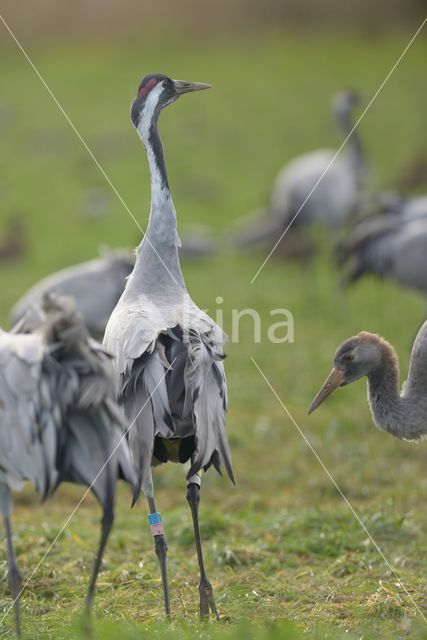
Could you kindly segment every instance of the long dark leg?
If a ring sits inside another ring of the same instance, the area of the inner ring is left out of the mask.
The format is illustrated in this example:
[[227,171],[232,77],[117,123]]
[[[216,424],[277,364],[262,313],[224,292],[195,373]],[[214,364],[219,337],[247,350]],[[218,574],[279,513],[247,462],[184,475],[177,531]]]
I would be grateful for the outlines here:
[[143,482],[142,488],[143,492],[147,499],[150,514],[148,518],[151,531],[154,539],[155,551],[159,561],[161,572],[162,584],[164,599],[165,614],[168,619],[171,613],[170,602],[170,595],[167,570],[167,553],[168,549],[164,534],[164,529],[160,515],[157,511],[154,496],[154,489],[151,470]]
[[200,594],[200,615],[202,619],[208,618],[211,611],[219,621],[219,615],[214,598],[212,586],[207,577],[204,565],[199,524],[200,482],[192,482],[190,478],[187,490],[187,498],[191,511],[192,515],[195,538],[200,574],[199,592]]
[[111,463],[108,456],[109,452],[105,450],[105,457],[107,461],[105,467],[102,471],[104,484],[104,498],[100,500],[103,508],[103,514],[101,522],[101,534],[86,597],[84,617],[84,631],[88,637],[92,637],[92,629],[91,614],[97,579],[102,563],[104,553],[114,520],[115,489],[117,477],[117,467]]
[[86,598],[85,609],[86,624],[88,631],[90,628],[89,623],[95,590],[97,578],[100,570],[105,549],[114,521],[114,512],[112,504],[109,504],[104,507],[103,517],[101,521],[101,535],[96,556],[88,589]]
[[162,583],[164,598],[165,615],[168,619],[171,613],[170,604],[170,596],[167,569],[167,552],[168,548],[165,539],[163,525],[162,526],[160,515],[157,511],[154,497],[147,496],[147,499],[150,513],[149,520],[151,531],[154,539],[155,551],[159,561],[161,572]]
[[10,521],[10,517],[3,515],[6,535],[8,566],[8,580],[13,599],[15,621],[16,637],[21,639],[20,610],[20,596],[22,581],[21,575],[17,563],[12,541],[12,534]]

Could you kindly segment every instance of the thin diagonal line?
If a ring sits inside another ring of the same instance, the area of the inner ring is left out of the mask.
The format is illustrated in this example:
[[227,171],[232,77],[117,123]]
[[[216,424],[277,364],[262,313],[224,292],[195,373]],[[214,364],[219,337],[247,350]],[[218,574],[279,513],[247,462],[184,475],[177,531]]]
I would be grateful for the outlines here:
[[288,231],[303,208],[314,192],[354,132],[380,93],[411,46],[421,31],[427,21],[427,16],[422,22],[413,36],[388,73],[354,125],[320,176],[291,220],[255,274],[252,278],[250,284],[253,284]]
[[172,279],[178,286],[183,287],[177,281],[151,242],[148,236],[144,231],[119,192],[112,182],[110,178],[97,159],[58,100],[37,68],[1,14],[0,19],[16,44],[45,88],[60,111],[89,155],[129,215],[135,223],[143,235],[143,239],[148,243],[155,253]]
[[6,611],[0,620],[0,626],[2,625],[5,619],[10,612],[33,577],[49,554],[52,549],[64,531],[91,490],[97,480],[106,467],[117,450],[144,409],[151,400],[152,396],[163,381],[175,362],[176,358],[175,358],[170,365],[150,395],[128,427],[92,482],[88,487],[72,512],[65,522],[56,536],[24,584],[16,597]]
[[253,357],[251,355],[251,360],[281,406],[315,457],[349,509],[356,519],[363,530],[369,538],[398,583],[403,589],[405,593],[409,598],[425,623],[427,624],[427,620],[423,613],[389,562],[384,553],[374,539],[364,523],[340,487],[335,480],[310,442],[291,414],[270,382]]

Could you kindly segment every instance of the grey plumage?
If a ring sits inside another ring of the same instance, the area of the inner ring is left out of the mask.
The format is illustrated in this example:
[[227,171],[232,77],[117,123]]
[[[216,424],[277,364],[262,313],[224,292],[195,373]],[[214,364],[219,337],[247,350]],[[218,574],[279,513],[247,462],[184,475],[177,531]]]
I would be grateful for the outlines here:
[[186,458],[195,457],[188,477],[213,464],[219,470],[220,462],[224,462],[232,480],[230,454],[225,432],[226,386],[222,362],[225,337],[223,333],[206,314],[196,307],[187,293],[176,291],[176,298],[156,299],[157,304],[142,294],[138,296],[134,286],[134,273],[107,326],[104,343],[108,350],[115,354],[117,370],[120,376],[120,395],[128,420],[133,420],[140,409],[144,407],[130,435],[132,451],[139,462],[140,479],[142,483],[151,465],[156,439],[193,438],[194,442]]
[[391,279],[401,285],[427,294],[427,197],[421,197],[401,201],[399,205],[395,202],[392,212],[368,218],[358,224],[352,231],[346,240],[342,242],[337,251],[339,265],[346,265],[347,269],[345,280],[347,284],[355,281],[365,274],[373,274]]
[[105,251],[100,257],[60,270],[44,278],[28,290],[16,303],[11,312],[11,321],[13,326],[26,315],[37,318],[37,306],[44,293],[54,293],[71,296],[76,300],[77,306],[91,334],[98,339],[102,339],[108,319],[125,287],[126,278],[132,270],[134,263],[134,256],[125,250]]
[[[178,250],[181,244],[177,231],[175,209],[171,198],[157,122],[161,109],[183,93],[209,87],[198,83],[189,83],[173,80],[161,74],[153,74],[142,81],[131,109],[131,118],[146,149],[151,174],[151,211],[146,235],[137,249],[135,266],[127,282],[125,290],[113,312],[106,328],[104,345],[114,356],[119,382],[119,397],[124,406],[127,419],[135,422],[129,434],[129,442],[139,476],[139,483],[147,497],[151,514],[155,508],[150,466],[169,461],[180,462],[192,461],[187,477],[189,486],[196,484],[198,489],[189,491],[189,499],[195,521],[196,542],[201,569],[201,613],[206,616],[210,609],[217,614],[211,587],[206,578],[203,566],[196,511],[196,494],[201,484],[195,475],[213,465],[219,471],[223,462],[230,478],[234,481],[225,426],[227,403],[226,383],[223,366],[225,335],[212,319],[195,305],[187,291],[179,262]],[[170,612],[166,567],[166,546],[163,535],[155,535],[155,543],[161,566],[166,615]]]
[[379,335],[366,332],[362,332],[344,342],[337,350],[334,360],[334,367],[309,409],[310,414],[338,387],[346,385],[364,376],[368,377],[368,398],[374,422],[380,428],[398,438],[414,441],[427,437],[427,322],[425,322],[419,331],[414,342],[411,354],[408,377],[401,390],[399,388],[399,363],[397,355],[392,345]]
[[[118,474],[135,487],[136,480],[124,431],[124,417],[115,400],[115,376],[110,356],[101,345],[90,338],[82,319],[71,298],[44,295],[37,324],[32,320],[21,326],[22,333],[0,332],[0,471],[1,507],[7,530],[11,504],[10,491],[21,487],[24,481],[29,480],[43,497],[53,493],[62,480],[89,486],[103,506],[103,540],[99,550],[87,598],[87,612],[89,612],[103,550],[112,523],[116,480]],[[17,634],[19,635],[19,602],[20,582],[18,577],[11,585],[16,605]]]
[[55,464],[56,448],[55,444],[57,431],[55,420],[58,416],[58,407],[49,402],[50,398],[45,397],[49,394],[49,381],[41,385],[42,366],[45,353],[45,346],[41,335],[11,335],[1,330],[0,335],[0,482],[10,489],[20,489],[25,480],[31,481],[43,497],[52,490],[57,480],[57,470]]
[[[427,195],[420,195],[418,196],[406,197],[400,196],[400,203],[395,205],[394,211],[405,221],[414,221],[420,219],[427,218]],[[388,213],[387,208],[385,213]]]

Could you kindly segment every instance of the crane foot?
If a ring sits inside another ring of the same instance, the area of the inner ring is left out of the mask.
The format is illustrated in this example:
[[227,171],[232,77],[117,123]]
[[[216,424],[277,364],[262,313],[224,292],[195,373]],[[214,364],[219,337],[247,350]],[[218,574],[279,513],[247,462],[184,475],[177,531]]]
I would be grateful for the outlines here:
[[211,583],[207,580],[202,580],[199,585],[200,601],[200,615],[202,620],[206,620],[209,619],[211,612],[219,621],[219,614],[216,605],[213,593],[213,589]]

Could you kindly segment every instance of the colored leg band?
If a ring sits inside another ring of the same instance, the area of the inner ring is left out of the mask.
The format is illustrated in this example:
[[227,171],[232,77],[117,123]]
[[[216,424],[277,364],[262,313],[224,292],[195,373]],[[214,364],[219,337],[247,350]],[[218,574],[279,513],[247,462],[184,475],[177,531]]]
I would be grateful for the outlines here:
[[200,472],[198,473],[193,475],[188,479],[187,484],[188,485],[194,483],[192,484],[197,484],[200,488],[201,484],[201,474]]
[[151,532],[153,536],[163,535],[164,533],[164,529],[160,513],[152,513],[148,515],[148,519],[150,527]]

